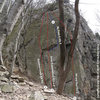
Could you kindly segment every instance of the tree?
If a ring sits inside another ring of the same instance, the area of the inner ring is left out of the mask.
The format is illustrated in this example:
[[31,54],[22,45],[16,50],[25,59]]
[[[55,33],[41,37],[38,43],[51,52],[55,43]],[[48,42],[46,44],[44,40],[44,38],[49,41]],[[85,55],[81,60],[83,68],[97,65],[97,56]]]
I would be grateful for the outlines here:
[[[5,64],[3,63],[2,50],[3,44],[5,40],[6,37],[11,34],[12,31],[18,20],[24,11],[26,13],[27,11],[27,9],[29,9],[31,4],[33,0],[14,0],[16,1],[12,0],[8,0],[9,1],[7,2],[6,2],[7,0],[3,0],[1,2],[0,0],[1,5],[0,10],[1,15],[0,13],[0,65],[1,65]],[[18,37],[20,37],[20,33],[21,31],[24,27],[25,24],[23,24],[21,28],[21,29],[17,30],[20,32],[18,32],[19,34],[16,40],[18,40]],[[11,66],[14,66],[14,64],[16,57],[14,57],[13,61],[13,65]],[[16,43],[16,47],[17,49],[17,44],[19,43]],[[15,51],[14,56],[16,55],[16,52]],[[27,14],[25,14],[26,17]],[[16,51],[18,49],[14,50]],[[24,17],[23,19],[25,19]],[[25,22],[24,20],[23,22]]]
[[100,36],[98,32],[96,33],[95,34],[96,38],[100,40]]
[[28,13],[30,9],[29,9],[32,2],[32,0],[30,0],[29,3],[25,4],[27,5],[25,6],[24,7],[25,12],[24,10],[22,14],[23,14],[21,17],[21,21],[19,25],[19,30],[18,30],[15,44],[14,50],[14,54],[13,58],[12,65],[10,73],[10,77],[11,76],[13,72],[13,68],[15,67],[15,63],[17,56],[18,51],[18,47],[19,39],[20,39],[22,30],[24,30],[24,28],[27,23],[29,19]]
[[97,14],[96,12],[96,17],[98,22],[100,23],[100,12],[99,10]]
[[[71,39],[72,43],[70,49],[71,50],[67,50],[67,48],[65,48],[65,30],[64,26],[61,26],[63,25],[61,24],[64,23],[64,13],[63,4],[63,0],[59,0],[59,14],[60,20],[63,22],[59,22],[60,32],[61,39],[60,52],[60,59],[59,74],[59,81],[57,91],[58,94],[62,94],[64,86],[64,84],[68,75],[69,72],[71,68],[71,63],[73,55],[73,54],[75,47],[77,39],[78,34],[79,26],[80,15],[78,9],[79,0],[76,0],[75,3],[75,10],[76,20],[74,32],[72,40]],[[65,62],[66,60],[66,66],[64,71],[64,69]]]
[[[64,3],[69,3],[69,0],[64,0]],[[57,3],[59,0],[56,0]]]
[[46,5],[46,0],[36,0],[35,5],[36,8],[40,8],[44,7],[45,3]]
[[97,34],[99,32],[100,34],[100,28],[99,30],[100,24],[100,11],[98,10],[96,14],[97,24],[96,22],[97,25],[95,26],[98,26],[96,30]]
[[[11,8],[11,2],[9,2],[9,6],[7,7],[6,4],[6,0],[2,0],[1,4],[1,8],[0,11],[1,15],[2,15],[4,16],[0,16],[0,64],[3,65],[2,50],[3,44],[7,35],[11,35],[9,34],[11,33],[13,29],[21,14],[24,8],[24,5],[23,0],[15,0],[14,4],[13,4]],[[6,10],[4,8],[8,8]],[[9,0],[11,1],[13,0]]]

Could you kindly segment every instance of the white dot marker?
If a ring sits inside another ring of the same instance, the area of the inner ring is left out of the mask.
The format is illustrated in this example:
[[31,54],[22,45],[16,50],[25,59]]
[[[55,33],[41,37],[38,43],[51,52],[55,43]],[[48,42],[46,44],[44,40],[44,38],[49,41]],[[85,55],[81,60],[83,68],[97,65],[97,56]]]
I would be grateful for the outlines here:
[[54,24],[55,24],[55,21],[53,19],[51,23]]
[[49,88],[45,85],[44,88],[45,89]]
[[77,97],[75,96],[74,95],[73,100],[77,100]]

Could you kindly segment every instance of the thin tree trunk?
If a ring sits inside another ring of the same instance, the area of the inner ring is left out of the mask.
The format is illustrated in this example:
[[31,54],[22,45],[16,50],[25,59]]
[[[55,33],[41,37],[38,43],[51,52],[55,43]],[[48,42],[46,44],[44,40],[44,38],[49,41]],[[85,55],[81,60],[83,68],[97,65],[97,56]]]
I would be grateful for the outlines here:
[[22,21],[20,25],[19,26],[20,30],[19,28],[18,34],[16,38],[16,40],[14,52],[14,56],[12,64],[11,73],[10,74],[12,75],[14,67],[15,67],[15,63],[17,55],[18,45],[21,33],[24,27],[25,23],[24,20],[25,22],[25,14],[24,17],[23,16]]
[[[3,16],[3,18],[0,23],[0,60],[3,65],[2,51],[3,44],[5,40],[5,34],[11,35],[10,34],[12,31],[15,25],[18,20],[18,18],[19,18],[22,11],[23,11],[23,7],[24,3],[23,5],[22,0],[16,0],[14,5],[13,6],[11,10],[10,8],[9,14],[5,14],[5,16]],[[0,10],[2,14],[2,11],[6,2],[6,0],[4,0]]]
[[15,67],[15,63],[17,55],[18,45],[21,32],[25,24],[23,23],[25,22],[23,22],[19,31],[18,30],[18,35],[17,36],[15,45],[14,56],[12,64],[11,73],[12,76],[14,65]]
[[4,35],[0,37],[0,63],[1,61],[0,65],[4,65],[2,54],[2,50],[3,44],[5,40],[5,35]]
[[68,74],[71,67],[71,62],[75,48],[76,42],[77,42],[77,38],[79,31],[78,33],[79,29],[80,17],[80,15],[78,9],[79,0],[76,0],[75,3],[75,10],[76,20],[74,32],[73,36],[74,34],[73,38],[70,50],[68,54],[68,58],[67,65],[65,71],[66,72],[68,72],[64,75],[66,75],[66,78]]
[[[65,80],[64,82],[63,78],[64,66],[65,60],[65,29],[63,25],[62,27],[62,24],[63,22],[64,24],[64,15],[63,4],[63,0],[59,0],[59,15],[60,19],[59,24],[60,32],[61,41],[60,48],[60,60],[59,73],[59,82],[57,92],[59,94],[61,94],[63,90]],[[61,23],[60,21],[62,21],[62,23]]]
[[64,15],[63,4],[63,0],[59,0],[59,13],[60,21],[63,21],[61,22],[63,23],[59,22],[60,34],[61,39],[60,50],[60,61],[61,61],[60,65],[61,69],[63,69],[65,60],[65,29],[63,25],[61,24],[64,23]]
[[[64,85],[65,82],[69,72],[70,72],[70,71],[72,64],[72,60],[73,54],[75,47],[77,39],[79,27],[79,23],[80,17],[78,9],[79,0],[76,0],[75,3],[75,9],[76,21],[75,25],[74,34],[72,42],[71,47],[69,51],[69,53],[67,50],[66,52],[68,52],[68,55],[66,58],[67,61],[65,62],[67,63],[66,65],[65,72],[63,68],[64,68],[65,58],[64,54],[65,55],[65,44],[63,43],[64,44],[60,46],[60,51],[62,60],[61,58],[61,64],[59,69],[60,69],[59,73],[60,71],[60,76],[58,86],[57,93],[61,95],[63,91]],[[60,12],[58,13],[61,13],[60,16],[60,18],[62,14],[63,22],[64,20],[64,16],[63,18],[64,14],[61,12],[63,12],[63,7],[61,6],[63,6],[62,2],[64,1],[60,0],[59,1],[59,7],[60,11],[59,9]],[[64,42],[64,28],[60,26],[60,34],[62,34],[61,37],[62,42]]]
[[0,9],[0,13],[2,13],[4,7],[7,0],[4,0],[2,4]]
[[65,82],[66,82],[66,78],[67,78],[69,71],[70,73],[70,69],[72,65],[72,63],[71,65],[72,60],[71,56],[69,56],[67,62],[66,68],[67,70],[60,72],[60,76],[59,81],[57,92],[60,96],[61,95],[63,91]]
[[64,72],[60,72],[59,83],[58,81],[59,84],[58,85],[57,92],[60,96],[62,94],[65,82],[66,78],[64,76]]
[[[10,13],[11,15],[8,16],[8,21],[7,21],[9,23],[7,27],[8,29],[7,30],[8,30],[8,34],[10,34],[12,31],[17,21],[17,22],[23,10],[24,10],[24,5],[21,5],[17,10],[16,12],[14,12],[16,15],[14,16],[12,15],[14,13],[12,12],[12,14]],[[16,12],[18,13],[16,14]],[[18,11],[18,12],[17,12]]]
[[26,9],[26,11],[24,15],[22,17],[22,21],[20,25],[19,26],[20,30],[19,28],[18,33],[16,40],[14,52],[14,55],[12,65],[10,76],[12,75],[14,67],[15,67],[15,63],[17,55],[18,47],[18,45],[21,33],[24,28],[24,27],[27,22],[27,18],[28,8],[27,9],[26,7],[27,6],[30,6],[28,5],[27,4],[26,6],[25,5],[24,7],[24,9],[26,8]]
[[7,10],[7,15],[9,13],[11,6],[12,0],[9,0],[9,4]]

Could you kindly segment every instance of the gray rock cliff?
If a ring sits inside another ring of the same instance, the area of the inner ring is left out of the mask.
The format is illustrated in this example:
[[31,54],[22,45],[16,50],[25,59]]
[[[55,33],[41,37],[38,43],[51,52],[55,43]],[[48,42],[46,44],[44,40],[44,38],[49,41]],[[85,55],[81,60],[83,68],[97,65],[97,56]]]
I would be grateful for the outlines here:
[[[32,20],[28,22],[28,24],[25,29],[22,33],[20,39],[20,43],[17,56],[15,70],[14,68],[15,73],[22,73],[29,77],[30,79],[35,81],[40,82],[39,69],[37,61],[38,57],[40,60],[40,51],[38,42],[41,22],[43,13],[45,12],[43,27],[41,33],[41,44],[43,61],[45,74],[48,87],[50,87],[50,77],[48,61],[47,43],[46,22],[46,12],[47,12],[52,16],[56,23],[57,26],[59,22],[58,20],[54,15],[55,13],[58,17],[58,6],[57,8],[56,4],[49,4],[44,7],[45,8],[35,10],[33,15],[31,17]],[[83,99],[81,100],[97,100],[96,97],[97,97],[96,93],[97,83],[96,76],[97,78],[97,46],[98,42],[100,45],[100,40],[97,39],[89,27],[87,23],[83,17],[81,17],[80,22],[79,34],[78,36],[76,48],[74,54],[74,75],[75,77],[77,73],[78,89],[79,93],[75,95],[82,97]],[[15,43],[16,34],[18,25],[18,22],[10,36],[7,37],[5,43],[4,47],[3,54],[5,65],[8,69],[11,67],[12,57],[14,52],[13,48]],[[75,23],[75,16],[73,7],[69,4],[70,3],[66,4],[64,8],[65,14],[65,26],[69,25],[68,24],[68,21],[71,20],[71,22],[69,26],[69,30],[72,34],[73,32],[73,31]],[[58,80],[59,74],[58,76],[59,58],[59,46],[49,51],[51,57],[52,55],[53,59],[53,64],[54,68],[55,84],[56,85],[55,89],[57,88]],[[52,49],[57,43],[55,30],[49,19],[49,45],[50,48],[48,49]],[[73,95],[73,76],[72,69],[66,81],[64,92],[66,94]],[[66,35],[68,35],[69,32],[66,31]],[[42,67],[42,62],[41,65]],[[48,7],[48,11],[47,9]]]

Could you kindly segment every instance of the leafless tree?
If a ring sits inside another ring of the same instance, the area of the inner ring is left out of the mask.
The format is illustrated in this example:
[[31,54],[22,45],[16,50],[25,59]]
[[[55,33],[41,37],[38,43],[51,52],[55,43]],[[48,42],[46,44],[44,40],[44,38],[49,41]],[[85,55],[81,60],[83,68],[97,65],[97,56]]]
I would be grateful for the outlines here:
[[98,33],[100,33],[100,28],[99,30],[100,24],[100,11],[98,10],[97,9],[96,16],[96,22],[97,20],[96,26],[95,24],[96,30],[94,30]]
[[[59,22],[60,32],[61,39],[60,52],[60,59],[59,74],[60,74],[57,92],[58,94],[62,94],[64,86],[64,84],[68,75],[68,74],[70,71],[72,65],[71,61],[72,62],[73,53],[75,48],[76,43],[78,34],[79,26],[80,15],[78,9],[79,0],[76,0],[75,3],[75,10],[76,20],[74,32],[72,40],[72,44],[71,45],[70,50],[67,50],[67,48],[65,48],[65,30],[64,26],[61,26],[63,25],[61,24],[64,23],[64,13],[63,4],[63,0],[59,0],[59,14],[60,20],[63,22]],[[66,60],[66,66],[64,69],[65,62]]]
[[[3,17],[1,16],[2,17],[0,21],[0,59],[1,57],[0,62],[2,62],[1,64],[3,64],[2,54],[2,47],[5,40],[5,36],[7,35],[11,35],[10,34],[12,31],[16,23],[20,16],[22,11],[23,11],[24,5],[23,0],[16,0],[13,6],[12,7],[11,9],[11,4],[9,4],[8,9],[6,9],[5,14]],[[2,1],[4,0],[2,0],[1,5],[2,3],[1,8],[1,15],[5,12],[3,11],[5,6],[6,6],[6,0]],[[12,2],[8,2],[10,3]]]
[[40,8],[44,7],[45,3],[46,5],[46,0],[36,0],[36,2],[34,2],[34,7],[36,8]]
[[98,9],[98,12],[96,14],[97,21],[100,23],[100,11]]
[[15,67],[15,63],[18,51],[18,47],[19,41],[21,34],[21,33],[24,28],[25,24],[26,24],[28,19],[29,19],[29,16],[27,16],[30,9],[29,9],[32,2],[32,0],[29,1],[25,4],[24,9],[25,11],[22,12],[21,21],[19,25],[19,30],[18,30],[15,44],[14,53],[12,64],[11,70],[10,73],[11,76],[13,72],[13,68]]
[[[18,20],[22,14],[23,10],[26,9],[24,12],[28,10],[27,9],[30,7],[30,3],[34,0],[14,0],[16,1],[12,0],[1,0],[0,3],[0,64],[3,65],[2,50],[3,44],[5,40],[6,36],[10,35],[12,31]],[[20,33],[20,31],[21,31],[23,27],[21,27],[21,30],[20,28],[18,33]],[[19,34],[16,40],[18,40],[19,35],[20,36]],[[6,7],[6,11],[5,9]],[[23,24],[22,26],[24,26]]]

